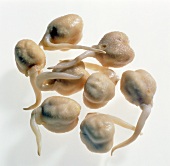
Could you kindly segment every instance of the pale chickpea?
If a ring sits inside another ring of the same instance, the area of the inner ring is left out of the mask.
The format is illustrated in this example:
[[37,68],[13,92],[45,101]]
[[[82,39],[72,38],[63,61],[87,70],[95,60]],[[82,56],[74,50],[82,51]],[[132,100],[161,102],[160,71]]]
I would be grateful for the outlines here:
[[[83,88],[86,81],[89,75],[89,73],[85,70],[85,66],[83,62],[80,62],[74,66],[71,67],[63,70],[62,71],[55,69],[51,72],[45,72],[40,74],[36,79],[36,83],[38,88],[42,91],[55,91],[63,95],[70,95],[75,93],[79,91]],[[59,63],[63,63],[66,61],[63,61]]]
[[40,45],[46,50],[58,50],[77,49],[82,49],[95,51],[100,52],[104,52],[104,51],[90,47],[78,45],[75,45],[81,40],[82,36],[83,26],[83,21],[81,17],[79,15],[75,14],[69,14],[62,16],[55,19],[49,24],[45,33],[42,39],[39,44]]
[[114,147],[113,148],[111,153],[112,153],[117,149],[126,146],[136,140],[144,126],[147,119],[151,112],[151,110],[153,102],[153,97],[156,91],[156,83],[154,79],[147,71],[140,69],[139,70],[133,71],[129,70],[124,72],[121,79],[120,86],[121,91],[125,97],[129,102],[138,106],[141,108],[142,112],[139,118],[137,123],[136,128],[133,134],[130,138],[119,144]]
[[116,74],[113,70],[105,68],[102,69],[104,70],[100,70],[99,72],[92,73],[88,78],[84,86],[84,91],[83,96],[84,102],[87,107],[95,109],[105,106],[115,95],[115,87],[119,79],[118,78]]
[[69,131],[75,128],[78,122],[78,117],[80,113],[81,107],[77,102],[72,99],[64,97],[58,96],[53,96],[44,100],[44,102],[37,108],[32,112],[30,121],[30,125],[36,137],[37,144],[38,150],[38,155],[40,155],[41,151],[41,134],[38,125],[42,125],[48,130],[52,132],[59,133],[64,133]]
[[17,67],[21,73],[25,74],[25,76],[29,76],[30,77],[30,81],[34,91],[36,98],[36,103],[27,108],[24,108],[24,110],[27,110],[32,109],[36,107],[40,104],[41,100],[41,92],[37,87],[35,83],[35,80],[38,74],[42,72],[41,71],[44,67],[46,63],[46,59],[45,55],[43,51],[34,41],[27,39],[23,39],[18,42],[15,47],[15,59]]
[[123,127],[131,130],[135,130],[135,127],[132,125],[117,117],[105,114],[97,113],[93,112],[95,113],[88,113],[85,118],[82,122],[80,126],[80,137],[82,141],[91,152],[100,153],[105,153],[109,151],[112,148],[114,139],[115,129],[115,124],[119,125]]

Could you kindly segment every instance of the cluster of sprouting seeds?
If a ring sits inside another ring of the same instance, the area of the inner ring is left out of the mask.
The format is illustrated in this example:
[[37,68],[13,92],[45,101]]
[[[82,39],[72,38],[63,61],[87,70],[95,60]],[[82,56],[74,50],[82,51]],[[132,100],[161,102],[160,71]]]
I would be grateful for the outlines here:
[[[95,109],[103,107],[115,96],[115,87],[119,79],[115,72],[110,68],[117,68],[125,66],[134,59],[134,51],[129,45],[128,37],[122,32],[115,31],[105,34],[99,42],[98,44],[91,47],[83,46],[77,44],[82,37],[83,22],[80,16],[73,14],[67,14],[69,15],[62,16],[52,21],[48,26],[46,32],[38,46],[34,41],[26,39],[19,41],[15,47],[15,56],[16,64],[20,72],[24,74],[30,78],[30,82],[35,93],[36,99],[35,103],[24,110],[33,110],[31,116],[30,125],[36,137],[39,156],[41,152],[41,134],[38,125],[42,125],[50,131],[58,133],[68,132],[76,127],[78,123],[78,117],[80,113],[81,107],[75,100],[64,96],[68,96],[84,89],[83,96],[83,100],[85,105],[90,108]],[[117,117],[96,112],[88,113],[80,126],[80,137],[82,141],[91,152],[100,153],[105,153],[111,150],[111,154],[117,149],[125,146],[133,142],[139,136],[147,118],[151,111],[153,99],[156,89],[156,83],[152,76],[147,71],[140,69],[134,71],[128,70],[123,73],[120,80],[120,89],[122,93],[129,102],[141,108],[142,112],[137,122],[136,127]],[[45,66],[46,62],[46,57],[43,50],[68,50],[71,49],[84,49],[86,51],[72,60],[66,60],[60,61],[57,65],[47,68],[52,70],[47,72],[42,72],[42,70]],[[113,139],[115,131],[114,123],[123,127],[134,131],[131,137],[116,146],[113,146]],[[41,91],[56,91],[63,96],[55,96],[49,97],[40,105],[42,97]],[[100,65],[84,62],[82,60],[88,57],[92,57],[99,61]],[[95,72],[90,75],[86,69],[86,68]]]

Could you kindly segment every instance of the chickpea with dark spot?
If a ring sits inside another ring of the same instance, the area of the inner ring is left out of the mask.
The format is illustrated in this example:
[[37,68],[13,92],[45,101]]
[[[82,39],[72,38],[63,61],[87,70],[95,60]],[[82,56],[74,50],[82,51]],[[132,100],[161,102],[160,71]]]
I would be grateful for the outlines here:
[[82,36],[83,26],[83,21],[81,17],[79,15],[75,14],[69,14],[57,18],[52,21],[48,26],[46,31],[42,39],[39,44],[41,47],[42,45],[45,50],[58,50],[77,49],[82,49],[95,51],[104,53],[104,51],[90,47],[78,45],[76,44],[81,40]]
[[78,117],[80,113],[81,107],[77,102],[72,99],[65,97],[57,96],[53,96],[44,100],[44,102],[38,108],[34,109],[31,115],[30,124],[31,127],[36,137],[37,144],[38,150],[38,155],[42,154],[41,153],[41,134],[38,125],[42,125],[48,130],[52,132],[59,133],[63,133],[68,132],[75,128],[78,122]]
[[46,59],[45,55],[43,51],[34,41],[27,39],[23,39],[18,42],[15,47],[15,59],[18,70],[26,76],[28,76],[30,77],[30,81],[34,91],[36,97],[36,101],[34,104],[27,108],[24,108],[24,110],[28,110],[33,109],[39,105],[41,101],[41,92],[37,87],[35,81],[36,77],[40,74],[46,63]]

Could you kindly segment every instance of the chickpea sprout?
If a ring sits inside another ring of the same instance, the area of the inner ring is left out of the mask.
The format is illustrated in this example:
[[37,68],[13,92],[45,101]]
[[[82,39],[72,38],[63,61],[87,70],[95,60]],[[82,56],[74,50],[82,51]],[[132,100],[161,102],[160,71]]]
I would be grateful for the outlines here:
[[77,43],[81,40],[82,36],[83,25],[83,21],[81,17],[75,14],[69,14],[57,18],[52,21],[47,27],[47,29],[42,39],[39,44],[41,47],[42,45],[45,50],[60,50],[75,49],[79,49],[90,50],[95,51],[100,53],[104,53],[104,51],[94,48],[85,46],[77,45]]
[[23,39],[18,42],[15,47],[15,59],[17,67],[21,73],[25,74],[25,76],[29,76],[30,78],[30,82],[34,91],[36,97],[36,101],[34,104],[27,108],[24,108],[24,110],[28,110],[33,109],[39,105],[41,101],[41,92],[37,87],[35,81],[36,78],[39,73],[41,73],[41,71],[44,67],[46,63],[46,59],[45,55],[43,51],[34,41],[27,39]]
[[135,130],[135,127],[132,125],[117,117],[105,114],[97,113],[93,112],[95,113],[88,113],[85,118],[82,122],[80,126],[80,137],[82,141],[91,152],[100,153],[105,153],[109,151],[112,148],[114,139],[115,129],[115,124],[119,125],[120,126],[131,130]]
[[[115,72],[113,70],[109,69],[103,67],[103,70],[99,70],[99,72],[92,73],[88,78],[84,86],[83,98],[84,102],[87,107],[95,109],[105,106],[115,95],[115,87],[119,79]],[[89,64],[88,62],[88,66],[89,68]],[[87,67],[87,62],[86,65]]]
[[130,138],[119,144],[114,147],[113,148],[111,154],[117,149],[122,147],[126,146],[136,140],[144,126],[147,119],[151,112],[151,110],[153,103],[153,97],[156,91],[156,83],[154,79],[147,71],[140,69],[139,70],[133,71],[129,70],[124,72],[122,75],[120,86],[121,91],[125,97],[129,102],[138,106],[141,108],[142,112],[139,118],[137,123],[136,128],[133,134]]
[[72,99],[64,97],[58,96],[53,96],[44,100],[44,102],[38,108],[34,109],[31,115],[30,124],[31,127],[36,137],[36,139],[38,150],[38,155],[42,154],[41,153],[41,134],[38,125],[42,125],[48,130],[52,132],[59,133],[64,133],[70,131],[75,128],[78,122],[78,117],[80,113],[81,107],[77,102]]
[[[41,73],[38,77],[37,75],[36,83],[38,88],[42,91],[50,91],[54,90],[63,95],[70,95],[75,93],[79,91],[83,88],[86,81],[89,75],[89,73],[85,70],[85,66],[83,62],[79,62],[79,63],[72,67],[61,71],[56,69],[55,71],[55,69],[51,72],[47,72]],[[59,63],[63,63],[66,61],[63,61]]]
[[[120,91],[128,102],[139,107],[141,111],[140,115],[137,120],[136,126],[130,124],[118,117],[106,114],[95,112],[87,113],[85,117],[80,124],[80,138],[82,142],[89,151],[96,153],[105,153],[111,150],[111,155],[118,149],[126,146],[134,142],[142,133],[141,133],[150,114],[153,106],[153,100],[157,87],[156,82],[150,73],[142,69],[134,70],[136,71],[129,70],[123,72],[121,80],[111,68],[120,68],[125,66],[132,62],[135,57],[135,53],[130,44],[129,38],[125,33],[118,31],[112,31],[103,35],[98,44],[90,46],[79,45],[83,35],[83,20],[78,14],[67,14],[54,19],[47,26],[38,45],[33,40],[25,39],[18,41],[15,47],[15,60],[18,70],[27,77],[28,77],[35,96],[34,104],[22,109],[27,110],[32,110],[30,118],[30,127],[36,140],[37,152],[39,156],[41,155],[42,145],[42,136],[38,125],[43,125],[49,132],[58,133],[64,133],[69,132],[74,129],[78,125],[81,108],[80,104],[71,98],[65,97],[76,93],[83,89],[82,95],[85,106],[91,109],[98,109],[103,107],[113,99],[115,95],[115,89],[118,81],[120,80]],[[50,51],[60,50],[61,51],[67,51],[71,49],[81,49],[85,51],[77,56],[73,59],[60,60],[55,66],[48,67],[49,71],[43,72],[46,62],[45,50]],[[114,146],[115,124],[133,131],[131,136]],[[47,98],[41,103],[43,91],[54,91],[64,96],[52,96]],[[82,61],[88,57],[95,58],[93,59],[99,63],[84,62]]]
[[63,64],[59,64],[55,66],[48,68],[66,68],[71,66],[88,57],[92,57],[97,59],[102,65],[103,66],[108,67],[112,67],[117,68],[122,67],[128,64],[133,60],[135,55],[133,49],[130,47],[129,42],[127,35],[122,32],[114,31],[115,32],[110,32],[104,35],[103,37],[98,44],[93,46],[93,47],[104,51],[107,53],[99,53],[92,51],[86,51],[71,61],[67,63]]

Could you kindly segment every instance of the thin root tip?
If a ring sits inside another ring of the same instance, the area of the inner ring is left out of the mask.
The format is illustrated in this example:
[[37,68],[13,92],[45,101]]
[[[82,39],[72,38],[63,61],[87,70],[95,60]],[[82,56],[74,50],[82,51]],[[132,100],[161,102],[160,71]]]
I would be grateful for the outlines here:
[[25,111],[30,110],[33,108],[27,107],[29,108],[23,108],[23,110],[27,110]]
[[23,110],[31,110],[37,108],[35,107],[39,107],[38,106],[37,102],[36,104],[34,104],[26,108],[23,108]]
[[114,147],[111,151],[111,156],[113,156],[113,152],[114,153],[116,149]]
[[41,154],[38,150],[38,153],[37,151],[39,157]]

